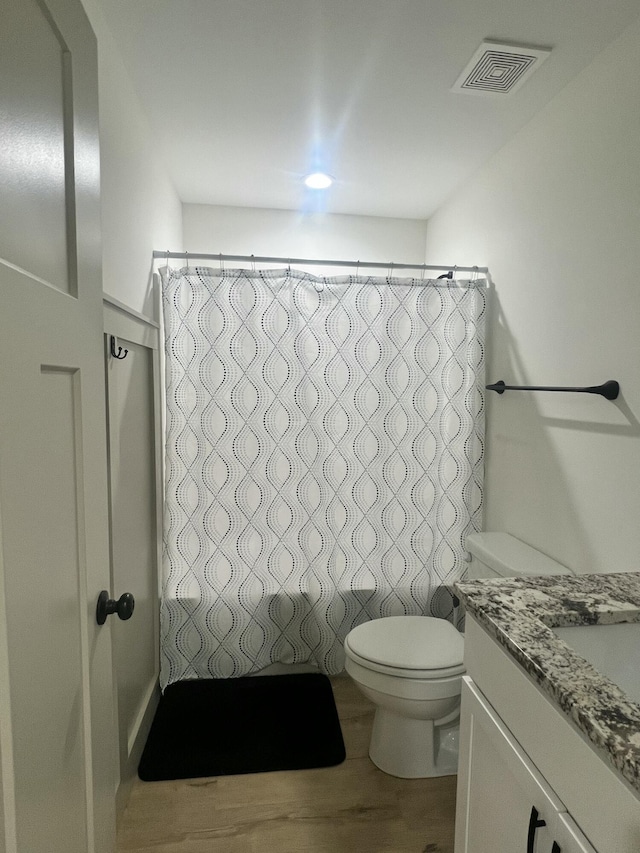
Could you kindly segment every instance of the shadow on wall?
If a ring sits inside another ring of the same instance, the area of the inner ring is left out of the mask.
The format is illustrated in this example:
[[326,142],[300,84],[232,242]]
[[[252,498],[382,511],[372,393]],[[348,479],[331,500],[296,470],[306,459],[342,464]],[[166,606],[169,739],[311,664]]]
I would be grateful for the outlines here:
[[[160,322],[161,318],[160,303],[161,298],[160,281],[159,275],[156,271],[156,262],[152,258],[144,299],[144,305],[142,313],[156,322]],[[159,266],[165,266],[164,262],[160,262]]]
[[[578,573],[615,571],[635,568],[629,565],[597,565],[590,543],[598,535],[611,536],[613,531],[588,528],[583,522],[582,501],[613,501],[616,478],[623,473],[607,467],[603,444],[613,436],[621,440],[640,437],[640,423],[626,402],[622,390],[619,398],[613,401],[587,394],[507,391],[502,395],[487,391],[487,411],[485,477],[485,529],[509,532]],[[616,377],[583,375],[583,368],[570,363],[557,365],[555,376],[529,375],[495,290],[489,303],[487,383],[503,380],[509,384],[540,385],[584,385],[597,384]],[[540,348],[548,346],[543,332],[540,337]]]

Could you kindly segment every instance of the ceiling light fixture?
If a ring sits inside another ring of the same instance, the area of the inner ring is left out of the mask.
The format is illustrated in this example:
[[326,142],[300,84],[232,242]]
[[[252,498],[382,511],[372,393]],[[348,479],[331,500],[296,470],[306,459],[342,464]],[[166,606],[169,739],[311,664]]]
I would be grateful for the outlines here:
[[321,172],[316,172],[305,176],[304,182],[307,187],[313,189],[326,189],[331,186],[333,182],[333,178],[326,174]]

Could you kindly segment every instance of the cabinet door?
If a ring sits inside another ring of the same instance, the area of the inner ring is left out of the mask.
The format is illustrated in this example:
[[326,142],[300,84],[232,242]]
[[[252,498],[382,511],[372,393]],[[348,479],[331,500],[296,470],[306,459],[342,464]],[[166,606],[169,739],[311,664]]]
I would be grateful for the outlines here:
[[595,849],[588,841],[572,819],[568,814],[562,814],[558,816],[558,824],[556,828],[554,845],[552,849],[552,853],[596,853]]
[[555,839],[558,814],[566,809],[521,749],[495,712],[468,677],[463,680],[456,827],[455,853],[550,853]]

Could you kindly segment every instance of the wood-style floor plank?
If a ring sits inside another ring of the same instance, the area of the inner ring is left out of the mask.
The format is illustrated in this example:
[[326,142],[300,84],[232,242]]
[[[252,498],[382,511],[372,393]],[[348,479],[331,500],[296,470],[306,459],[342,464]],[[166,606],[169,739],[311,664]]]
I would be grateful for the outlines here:
[[118,833],[117,853],[298,853],[452,853],[456,777],[404,781],[380,772],[367,757],[374,706],[358,692],[350,678],[338,675],[332,682],[347,752],[347,760],[338,767],[150,783],[136,781]]

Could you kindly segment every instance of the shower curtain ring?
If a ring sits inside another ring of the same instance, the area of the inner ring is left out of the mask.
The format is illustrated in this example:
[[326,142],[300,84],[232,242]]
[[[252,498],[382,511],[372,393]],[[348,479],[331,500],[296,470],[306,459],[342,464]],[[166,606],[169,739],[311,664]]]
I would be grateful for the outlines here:
[[251,258],[251,268],[253,273],[255,274],[256,270],[255,261],[255,257],[252,253]]

